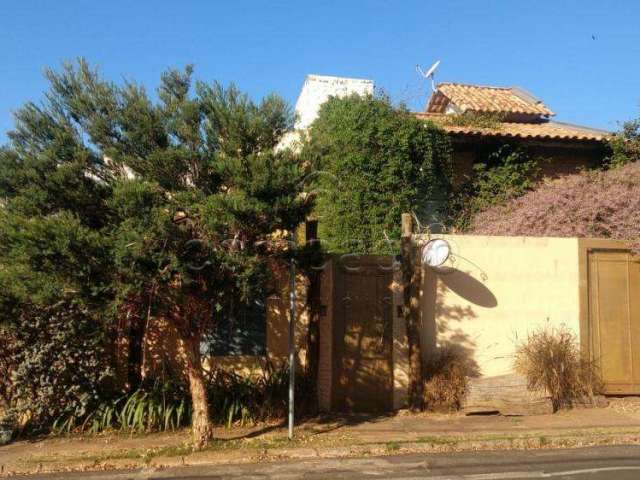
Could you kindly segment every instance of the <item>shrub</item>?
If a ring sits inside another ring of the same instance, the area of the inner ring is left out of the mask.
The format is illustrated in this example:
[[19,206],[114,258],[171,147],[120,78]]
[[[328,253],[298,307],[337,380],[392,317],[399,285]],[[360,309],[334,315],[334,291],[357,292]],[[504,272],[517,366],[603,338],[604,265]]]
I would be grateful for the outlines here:
[[640,160],[640,119],[624,122],[620,132],[609,141],[610,155],[604,160],[609,167],[614,168],[620,167],[632,162]]
[[2,340],[0,343],[0,420],[5,415],[10,407],[11,400],[13,396],[13,391],[11,379],[16,368],[16,354],[17,344],[14,332],[10,329],[0,325],[0,337]]
[[468,362],[460,352],[450,347],[444,347],[439,349],[423,367],[425,381],[423,398],[425,410],[442,410],[451,411],[460,409],[466,393],[470,374]]
[[433,124],[422,121],[402,108],[397,109],[385,98],[353,95],[345,98],[333,97],[323,104],[317,117],[310,130],[310,138],[303,150],[303,156],[326,175],[319,175],[317,213],[319,220],[319,235],[331,250],[364,253],[390,253],[390,248],[385,238],[385,231],[392,239],[400,236],[400,217],[403,212],[414,211],[419,218],[429,218],[445,205],[449,192],[452,169],[450,140],[442,129]]
[[[54,433],[84,433],[95,434],[111,430],[132,433],[144,433],[174,430],[191,425],[192,408],[188,388],[180,382],[157,380],[148,382],[133,393],[111,400],[93,404],[93,408],[87,408],[81,405],[58,416],[51,428]],[[289,373],[287,365],[277,369],[268,365],[259,376],[246,376],[220,369],[210,371],[207,380],[209,399],[209,407],[214,423],[230,428],[234,425],[247,426],[263,421],[271,421],[285,418],[288,411],[288,395]],[[296,377],[296,412],[298,416],[315,413],[315,385],[308,371],[302,369]]]
[[445,120],[451,125],[457,126],[472,127],[494,129],[500,129],[505,119],[505,115],[503,113],[495,112],[482,112],[466,111],[459,114],[446,116]]
[[531,333],[525,342],[518,346],[516,353],[515,367],[517,372],[525,376],[530,390],[535,391],[545,390],[551,398],[554,411],[566,407],[571,407],[576,400],[591,398],[602,391],[602,384],[595,365],[581,356],[579,345],[574,334],[565,327],[558,328],[542,328]]
[[640,236],[640,163],[632,163],[623,167],[605,171],[582,172],[543,184],[535,190],[502,206],[493,207],[477,215],[472,222],[471,232],[476,234],[493,235],[508,235],[610,238],[624,240],[637,240]]
[[[281,419],[286,417],[288,410],[288,398],[289,370],[287,364],[278,369],[268,365],[259,376],[250,377],[220,369],[211,370],[208,381],[211,409],[215,422],[229,426],[235,423],[242,425],[253,424],[257,422]],[[301,415],[315,413],[315,385],[309,370],[297,371],[295,386],[296,414]]]
[[12,414],[0,413],[0,446],[4,445],[11,442],[14,437],[16,432],[17,422],[15,416]]
[[113,371],[105,344],[104,331],[101,324],[79,307],[63,303],[46,311],[33,312],[25,319],[17,320],[18,326],[12,330],[14,336],[13,365],[10,390],[10,413],[22,423],[25,430],[33,433],[48,432],[58,418],[73,414],[83,416],[89,413],[106,398],[113,395]]
[[157,431],[168,431],[188,426],[191,421],[191,408],[188,389],[183,385],[172,382],[166,382],[154,381],[151,386],[143,387],[128,395],[109,402],[102,403],[92,411],[88,412],[84,409],[79,409],[59,417],[53,425],[53,432],[62,433],[80,432],[93,434],[109,430],[119,430],[125,432],[145,433]]

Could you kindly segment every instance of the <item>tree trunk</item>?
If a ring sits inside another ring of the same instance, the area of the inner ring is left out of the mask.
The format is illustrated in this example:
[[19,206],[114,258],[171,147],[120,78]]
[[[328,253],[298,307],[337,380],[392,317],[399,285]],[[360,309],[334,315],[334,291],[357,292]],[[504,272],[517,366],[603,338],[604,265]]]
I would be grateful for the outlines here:
[[413,410],[420,410],[423,405],[423,393],[424,385],[422,369],[422,357],[419,328],[419,297],[421,274],[421,265],[415,264],[412,236],[413,222],[410,214],[402,214],[402,259],[404,302],[404,313],[406,326],[409,361],[409,384],[408,393],[409,407]]
[[186,365],[192,402],[192,428],[194,448],[199,450],[206,446],[212,435],[212,426],[210,418],[208,400],[200,354],[200,340],[198,335],[192,335],[182,340],[186,357]]

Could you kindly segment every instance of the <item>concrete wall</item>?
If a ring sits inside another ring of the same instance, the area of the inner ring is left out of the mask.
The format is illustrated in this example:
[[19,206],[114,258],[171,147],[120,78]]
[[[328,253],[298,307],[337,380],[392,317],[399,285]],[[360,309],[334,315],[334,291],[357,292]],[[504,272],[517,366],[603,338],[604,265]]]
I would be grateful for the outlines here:
[[477,376],[484,377],[507,375],[513,373],[513,360],[517,344],[526,338],[528,333],[545,324],[558,325],[564,324],[579,335],[580,319],[578,239],[516,237],[500,237],[445,235],[452,247],[453,255],[444,268],[437,270],[426,268],[423,272],[421,304],[422,308],[422,337],[425,360],[439,348],[446,346],[459,350],[467,357]]

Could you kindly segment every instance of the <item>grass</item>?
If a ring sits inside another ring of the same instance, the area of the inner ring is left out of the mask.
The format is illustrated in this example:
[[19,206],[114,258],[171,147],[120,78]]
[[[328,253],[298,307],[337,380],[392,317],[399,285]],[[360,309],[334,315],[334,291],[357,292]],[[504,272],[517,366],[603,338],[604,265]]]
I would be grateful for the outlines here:
[[395,441],[394,441],[386,443],[386,447],[387,451],[391,452],[395,452],[399,450],[400,448],[400,443]]
[[428,443],[434,445],[457,445],[461,439],[460,437],[446,436],[424,436],[418,438],[414,443]]

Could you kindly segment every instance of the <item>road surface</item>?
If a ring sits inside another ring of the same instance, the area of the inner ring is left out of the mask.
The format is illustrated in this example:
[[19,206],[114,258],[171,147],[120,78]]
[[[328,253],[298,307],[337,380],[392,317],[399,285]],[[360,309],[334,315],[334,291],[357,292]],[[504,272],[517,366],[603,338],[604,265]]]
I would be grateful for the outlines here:
[[341,480],[383,479],[404,480],[428,479],[433,480],[487,480],[491,479],[510,480],[540,479],[563,480],[640,480],[640,446],[613,446],[578,449],[486,452],[472,452],[453,454],[413,454],[379,457],[336,459],[324,459],[255,464],[181,467],[164,470],[142,470],[127,472],[105,472],[74,474],[67,473],[25,477],[29,479],[68,480],[148,480],[155,479],[192,480],[237,480],[241,479],[258,480],[318,480],[322,479]]

